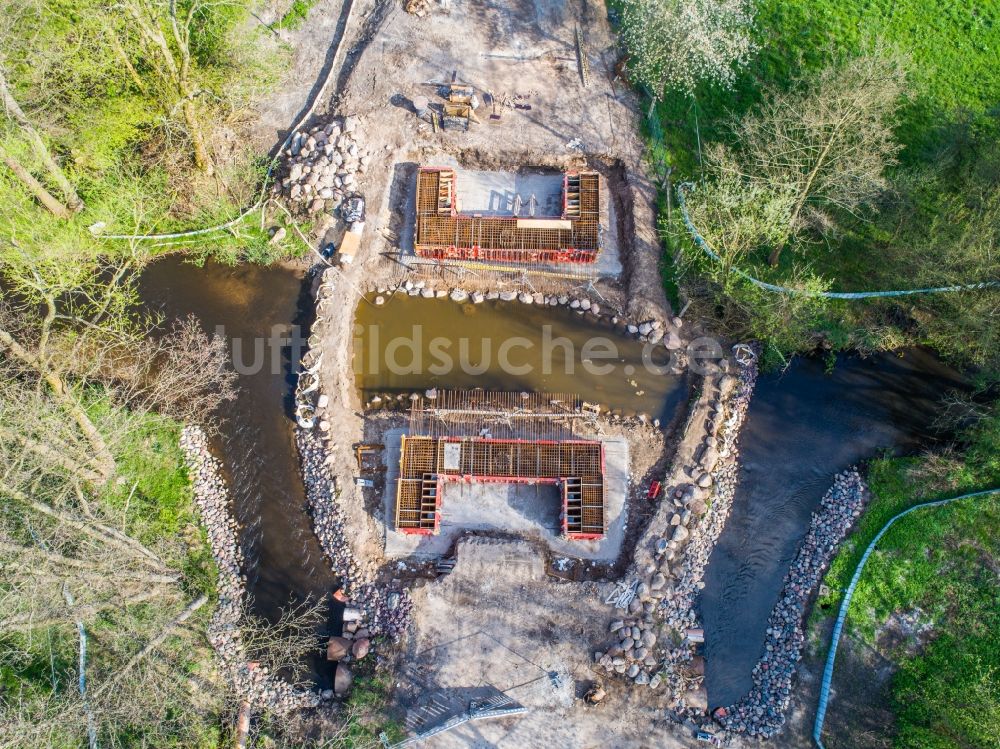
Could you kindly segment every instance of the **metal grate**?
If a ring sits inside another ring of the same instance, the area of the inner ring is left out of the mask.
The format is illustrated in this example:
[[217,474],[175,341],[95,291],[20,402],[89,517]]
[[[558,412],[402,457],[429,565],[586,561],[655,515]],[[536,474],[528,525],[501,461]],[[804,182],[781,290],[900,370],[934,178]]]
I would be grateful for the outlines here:
[[409,432],[402,440],[396,507],[396,528],[404,533],[435,534],[439,531],[442,484],[448,481],[492,483],[542,483],[562,486],[562,529],[567,538],[582,539],[601,538],[605,531],[604,496],[604,449],[600,441],[574,439],[573,422],[580,418],[594,419],[594,411],[576,397],[568,394],[473,391],[435,391],[413,399]]
[[419,256],[442,260],[480,260],[499,262],[538,264],[545,263],[592,263],[596,261],[600,248],[600,176],[594,172],[568,173],[564,176],[563,215],[557,218],[569,221],[569,228],[545,228],[537,226],[518,226],[518,216],[485,216],[458,213],[456,209],[456,173],[453,169],[421,168],[417,179],[415,252]]
[[432,390],[433,397],[422,396],[412,399],[409,429],[411,435],[434,436],[472,436],[476,437],[539,440],[571,439],[574,435],[574,424],[578,419],[594,420],[594,410],[574,395],[565,393],[537,393],[476,390]]

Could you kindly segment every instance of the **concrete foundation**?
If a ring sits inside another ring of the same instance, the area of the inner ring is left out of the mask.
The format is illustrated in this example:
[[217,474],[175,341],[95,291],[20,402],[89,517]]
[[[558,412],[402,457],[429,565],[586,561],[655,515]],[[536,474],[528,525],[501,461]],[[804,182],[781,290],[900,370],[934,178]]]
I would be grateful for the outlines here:
[[560,536],[561,501],[558,487],[541,484],[445,484],[442,497],[440,533],[434,536],[411,535],[398,532],[393,526],[395,496],[403,429],[387,431],[385,442],[386,483],[383,498],[383,512],[386,519],[385,552],[387,557],[423,559],[440,557],[448,554],[457,538],[471,530],[503,532],[544,543],[555,555],[608,562],[617,558],[624,538],[625,502],[628,486],[628,443],[623,439],[605,439],[605,513],[607,520],[607,532],[603,539],[588,541],[571,541]]
[[[520,195],[522,205],[519,216],[529,217],[528,199],[534,194],[538,204],[535,213],[536,217],[558,217],[562,211],[562,174],[550,171],[523,172],[463,169],[452,155],[442,154],[437,157],[429,156],[424,158],[424,164],[455,169],[459,207],[462,212],[496,216],[513,215],[515,196]],[[587,264],[554,263],[531,266],[534,270],[598,279],[619,279],[623,269],[620,253],[617,218],[606,179],[602,174],[600,193],[600,252],[595,262]],[[405,195],[403,217],[398,241],[402,261],[406,266],[435,265],[438,261],[416,256],[414,252],[414,239],[416,176],[411,170],[396,170],[395,180],[405,180],[405,184],[392,185],[390,189]],[[455,265],[457,261],[442,261],[447,265]],[[466,261],[471,268],[476,261]],[[520,266],[510,265],[515,270]]]

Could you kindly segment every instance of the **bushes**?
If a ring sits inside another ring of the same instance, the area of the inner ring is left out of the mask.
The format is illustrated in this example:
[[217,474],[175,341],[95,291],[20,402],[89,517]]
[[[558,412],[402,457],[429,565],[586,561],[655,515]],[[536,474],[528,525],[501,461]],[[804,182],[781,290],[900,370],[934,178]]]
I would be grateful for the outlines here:
[[[1000,159],[994,153],[1000,122],[995,113],[995,92],[1000,86],[1000,66],[996,66],[995,51],[1000,45],[1000,10],[967,0],[933,4],[912,0],[819,0],[815,2],[758,0],[755,37],[761,53],[726,87],[702,82],[691,97],[673,96],[656,103],[654,124],[647,128],[652,143],[647,155],[659,170],[669,163],[675,181],[697,178],[705,184],[713,175],[704,173],[701,160],[721,145],[738,153],[742,135],[733,131],[732,120],[758,112],[802,77],[813,78],[835,57],[859,53],[874,42],[909,57],[905,98],[895,118],[894,135],[901,147],[898,165],[884,172],[890,187],[871,207],[861,211],[824,207],[823,223],[805,232],[785,251],[778,269],[768,269],[764,250],[749,255],[743,267],[760,279],[790,286],[805,276],[835,291],[911,289],[1000,278],[998,238],[986,228],[997,224],[988,212],[996,200]],[[783,353],[812,350],[820,337],[839,347],[874,348],[929,342],[958,364],[984,367],[994,379],[1000,371],[996,326],[992,324],[998,291],[990,291],[825,305],[812,323],[771,342],[771,349]],[[719,285],[703,283],[713,272],[693,262],[678,277],[689,294],[721,309],[728,333],[746,337],[771,328],[772,304],[762,297],[734,299]],[[668,243],[692,258],[698,254],[678,222],[668,228]]]

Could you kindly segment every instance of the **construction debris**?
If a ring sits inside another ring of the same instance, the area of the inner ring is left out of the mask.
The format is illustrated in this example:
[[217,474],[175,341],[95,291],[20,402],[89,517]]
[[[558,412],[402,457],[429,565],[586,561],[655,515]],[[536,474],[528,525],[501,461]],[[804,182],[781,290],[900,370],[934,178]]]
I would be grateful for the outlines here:
[[467,131],[471,122],[482,122],[475,113],[480,103],[473,86],[467,84],[457,83],[454,79],[457,74],[453,74],[453,81],[445,86],[447,102],[443,106],[442,128],[449,129]]

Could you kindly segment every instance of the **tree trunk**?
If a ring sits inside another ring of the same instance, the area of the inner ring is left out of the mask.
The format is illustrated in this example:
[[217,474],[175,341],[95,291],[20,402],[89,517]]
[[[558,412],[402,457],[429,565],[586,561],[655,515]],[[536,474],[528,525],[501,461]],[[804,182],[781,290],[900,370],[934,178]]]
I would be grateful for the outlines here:
[[[64,624],[67,620],[62,617],[43,615],[38,617],[34,611],[15,615],[0,621],[0,630],[7,631],[24,631],[41,630],[47,627]],[[127,597],[120,601],[109,601],[97,604],[88,604],[76,607],[73,613],[81,619],[88,619],[104,610],[112,607],[118,609],[127,606],[141,603],[158,598],[158,591],[146,590]]]
[[80,404],[68,393],[60,376],[48,369],[47,364],[27,350],[7,331],[0,329],[0,344],[7,348],[26,365],[34,369],[46,382],[58,401],[69,411],[96,453],[94,461],[98,465],[103,482],[109,480],[116,470],[117,464],[105,440]]
[[[810,195],[814,183],[818,174],[823,167],[838,136],[844,121],[839,121],[834,128],[806,179],[789,217],[789,233],[793,230],[806,201]],[[769,256],[769,264],[773,267],[777,266],[782,251],[788,240],[783,238],[772,250]]]
[[783,240],[781,242],[775,245],[770,254],[768,260],[770,266],[773,267],[777,266],[780,258],[781,253],[787,241]]
[[0,490],[34,511],[52,518],[86,534],[104,543],[108,543],[141,555],[155,570],[168,571],[169,569],[158,556],[134,539],[114,529],[94,521],[83,521],[32,498],[23,492],[0,481]]
[[66,390],[61,378],[55,372],[44,372],[44,378],[58,398],[68,410],[91,445],[96,452],[95,461],[100,467],[104,481],[110,480],[117,468],[115,459],[102,435],[84,410]]
[[250,729],[251,711],[251,705],[249,701],[242,700],[237,718],[236,732],[234,746],[238,749],[246,749],[248,742],[248,738]]
[[189,618],[208,601],[207,595],[202,594],[187,607],[174,619],[165,626],[158,635],[151,640],[125,664],[116,670],[114,674],[103,684],[93,692],[94,696],[98,697],[119,681],[143,659],[164,642],[178,626]]
[[81,210],[84,205],[76,190],[54,158],[45,142],[22,110],[11,92],[4,76],[0,71],[0,97],[7,112],[17,123],[28,139],[37,157],[41,160],[53,182],[59,187],[70,210],[75,212]]
[[0,434],[21,443],[25,449],[41,457],[87,483],[101,483],[104,478],[100,471],[80,464],[50,445],[39,442],[23,435],[19,435],[0,428]]
[[210,156],[196,111],[195,103],[189,96],[185,98],[182,108],[185,120],[193,145],[195,164],[201,171],[210,176],[214,173],[214,167]]
[[38,201],[42,205],[54,215],[62,219],[68,219],[72,213],[50,193],[37,179],[12,157],[3,152],[2,160]]

